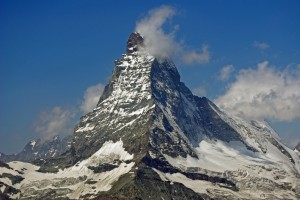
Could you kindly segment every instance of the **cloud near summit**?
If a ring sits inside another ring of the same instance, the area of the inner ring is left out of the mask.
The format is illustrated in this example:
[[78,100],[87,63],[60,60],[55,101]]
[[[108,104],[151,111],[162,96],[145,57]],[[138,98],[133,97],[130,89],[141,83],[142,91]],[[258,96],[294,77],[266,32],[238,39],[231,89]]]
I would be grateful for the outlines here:
[[176,9],[170,6],[162,6],[151,10],[150,10],[146,16],[137,22],[136,26],[135,31],[139,32],[144,38],[144,41],[146,48],[145,50],[150,54],[158,58],[163,58],[175,56],[179,56],[180,60],[186,64],[198,63],[199,64],[204,64],[209,62],[211,57],[208,45],[203,45],[199,50],[187,49],[183,42],[176,41],[175,35],[180,26],[174,25],[169,33],[164,30],[163,26],[173,18],[177,13]]

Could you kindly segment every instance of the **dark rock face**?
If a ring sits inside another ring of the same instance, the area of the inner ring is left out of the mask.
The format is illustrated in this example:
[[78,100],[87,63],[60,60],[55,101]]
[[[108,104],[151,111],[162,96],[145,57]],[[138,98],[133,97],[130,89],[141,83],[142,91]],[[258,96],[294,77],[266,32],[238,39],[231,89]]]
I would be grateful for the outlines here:
[[[180,76],[174,64],[169,60],[162,63],[154,62],[152,68],[152,89],[155,100],[164,110],[169,110],[172,117],[175,117],[175,123],[179,125],[181,129],[194,146],[198,145],[201,140],[205,137],[208,137],[214,139],[219,139],[226,142],[235,140],[236,141],[243,141],[237,132],[221,119],[217,113],[212,109],[211,105],[218,109],[214,104],[205,97],[201,98],[194,96],[191,92],[180,80]],[[168,114],[164,116],[168,119]],[[166,90],[167,87],[170,90]]]
[[60,136],[55,136],[50,140],[43,142],[39,139],[35,141],[36,140],[33,140],[27,143],[24,148],[20,153],[11,155],[0,154],[0,160],[4,162],[17,161],[31,162],[37,159],[45,159],[52,158],[56,157],[65,152],[70,148],[72,140],[72,136],[68,136],[62,139],[62,140],[58,137]]
[[128,42],[127,40],[126,53],[129,54],[130,54],[139,50],[139,48],[143,46],[143,42],[144,40],[140,34],[136,32],[132,33],[129,37]]
[[4,163],[0,161],[0,167],[7,168],[7,169],[11,169],[8,164]]

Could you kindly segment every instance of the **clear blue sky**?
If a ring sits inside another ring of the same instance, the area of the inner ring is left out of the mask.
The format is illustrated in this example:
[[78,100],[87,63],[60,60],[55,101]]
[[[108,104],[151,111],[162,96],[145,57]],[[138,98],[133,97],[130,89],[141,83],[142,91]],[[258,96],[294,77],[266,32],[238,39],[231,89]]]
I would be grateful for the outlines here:
[[[225,94],[232,84],[236,83],[241,69],[257,69],[257,64],[267,61],[272,69],[281,73],[288,69],[292,71],[300,65],[300,1],[296,0],[282,1],[245,1],[241,0],[223,1],[219,0],[207,1],[100,1],[93,0],[85,1],[30,1],[21,1],[0,0],[0,152],[11,153],[20,151],[29,140],[39,137],[36,130],[36,125],[41,117],[41,113],[47,112],[56,106],[63,108],[76,109],[81,104],[85,90],[90,86],[99,83],[106,84],[114,66],[113,61],[118,58],[124,51],[127,38],[135,28],[137,22],[146,15],[149,10],[164,5],[169,5],[176,9],[176,15],[168,23],[180,26],[176,33],[176,41],[184,40],[185,46],[190,49],[201,50],[201,46],[205,45],[209,47],[210,59],[207,63],[187,65],[175,59],[183,81],[193,90],[205,95],[213,100]],[[279,133],[288,140],[300,138],[300,125],[299,114],[296,107],[294,116],[287,120],[284,116],[280,119],[269,119]],[[232,66],[232,73],[220,80],[220,72],[224,66]],[[287,76],[298,78],[300,76],[289,71]],[[295,80],[292,85],[295,90],[299,89],[299,84]],[[78,120],[78,113],[73,121]]]

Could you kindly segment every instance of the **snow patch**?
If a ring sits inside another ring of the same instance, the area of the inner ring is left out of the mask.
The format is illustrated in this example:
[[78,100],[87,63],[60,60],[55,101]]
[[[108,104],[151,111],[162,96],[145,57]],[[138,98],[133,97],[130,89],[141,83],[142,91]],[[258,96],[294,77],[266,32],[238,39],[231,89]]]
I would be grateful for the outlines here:
[[34,141],[33,139],[30,144],[32,147],[32,149],[35,147],[36,143],[35,139]]
[[90,126],[90,125],[88,122],[85,127],[81,127],[75,131],[78,132],[82,132],[89,131],[93,130],[95,126]]

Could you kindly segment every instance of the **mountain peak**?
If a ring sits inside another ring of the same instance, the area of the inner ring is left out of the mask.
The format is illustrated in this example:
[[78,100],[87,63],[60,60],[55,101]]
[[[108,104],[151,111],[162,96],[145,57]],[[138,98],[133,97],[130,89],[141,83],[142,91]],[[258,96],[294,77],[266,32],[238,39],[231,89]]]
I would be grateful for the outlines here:
[[129,37],[127,42],[126,53],[129,54],[130,54],[137,51],[139,48],[139,47],[143,46],[144,39],[143,38],[138,32],[133,32]]

